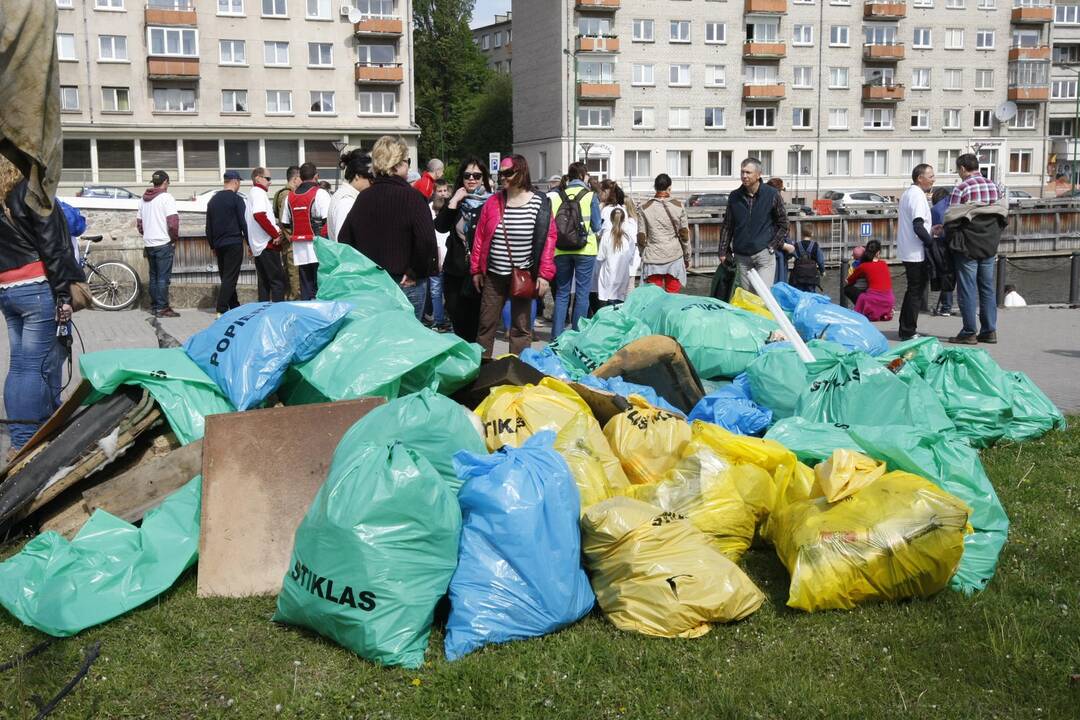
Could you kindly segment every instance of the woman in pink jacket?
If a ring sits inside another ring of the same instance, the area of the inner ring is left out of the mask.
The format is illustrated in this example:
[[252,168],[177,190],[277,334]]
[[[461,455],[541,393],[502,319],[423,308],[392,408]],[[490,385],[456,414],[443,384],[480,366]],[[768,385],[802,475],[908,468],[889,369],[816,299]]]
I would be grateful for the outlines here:
[[471,256],[471,271],[476,288],[481,293],[478,341],[482,348],[484,357],[491,357],[495,336],[505,302],[510,299],[511,327],[509,341],[511,353],[518,354],[532,343],[531,313],[533,299],[510,297],[512,269],[530,270],[540,296],[547,292],[548,284],[555,276],[554,254],[556,239],[556,230],[549,200],[544,194],[531,192],[532,183],[527,162],[523,156],[513,155],[502,160],[498,176],[501,189],[484,204],[477,225]]

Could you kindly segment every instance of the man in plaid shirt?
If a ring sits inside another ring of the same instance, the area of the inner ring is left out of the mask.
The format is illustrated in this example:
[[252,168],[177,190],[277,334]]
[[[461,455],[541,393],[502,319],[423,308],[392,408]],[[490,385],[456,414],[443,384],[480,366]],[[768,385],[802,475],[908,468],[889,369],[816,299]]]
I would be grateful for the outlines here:
[[[999,201],[1001,194],[1000,188],[991,180],[981,174],[976,156],[972,154],[960,155],[957,161],[958,173],[962,179],[954,188],[950,196],[949,206],[972,202],[995,203]],[[974,163],[974,169],[970,169],[961,164],[960,160],[965,160],[967,165]]]

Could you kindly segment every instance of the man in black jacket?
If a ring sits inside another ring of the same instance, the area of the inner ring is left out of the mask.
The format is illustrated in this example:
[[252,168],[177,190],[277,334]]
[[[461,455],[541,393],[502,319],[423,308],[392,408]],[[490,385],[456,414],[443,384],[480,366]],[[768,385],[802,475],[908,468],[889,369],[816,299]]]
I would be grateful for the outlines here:
[[216,193],[208,203],[205,223],[206,239],[217,256],[219,275],[221,283],[215,311],[220,315],[240,305],[236,291],[236,287],[244,257],[244,245],[247,241],[247,224],[245,214],[245,201],[238,193],[242,176],[236,170],[229,170],[224,173],[224,189]]

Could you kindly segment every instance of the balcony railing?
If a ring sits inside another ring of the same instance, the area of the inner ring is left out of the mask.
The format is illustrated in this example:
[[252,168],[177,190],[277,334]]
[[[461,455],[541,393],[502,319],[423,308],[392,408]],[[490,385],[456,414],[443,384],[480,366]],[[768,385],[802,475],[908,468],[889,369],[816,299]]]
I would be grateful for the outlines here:
[[1020,4],[1014,3],[1011,15],[1011,22],[1014,24],[1046,24],[1053,21],[1055,11],[1053,6],[1048,2],[1044,4],[1040,2],[1038,3],[1026,3]]
[[1041,45],[1032,47],[1018,46],[1014,46],[1009,49],[1008,58],[1009,61],[1023,60],[1050,60],[1052,51],[1050,45]]
[[768,82],[762,81],[757,82],[747,82],[743,84],[743,100],[750,101],[769,102],[782,100],[785,96],[785,86],[783,82],[777,81]]
[[404,72],[401,63],[372,63],[356,62],[355,67],[355,83],[370,84],[401,84],[404,80]]
[[576,49],[580,52],[611,53],[615,53],[619,52],[620,46],[619,38],[614,35],[579,35],[576,40]]
[[864,44],[863,49],[863,59],[885,62],[894,62],[904,59],[905,56],[904,43],[892,43],[890,44]]
[[575,6],[578,10],[605,11],[617,11],[621,5],[620,0],[576,0]]
[[786,57],[786,44],[783,42],[746,42],[743,46],[743,54],[744,58],[755,59],[778,59]]
[[619,84],[614,82],[579,82],[577,85],[577,94],[580,99],[618,99],[621,94]]
[[1043,85],[1033,85],[1029,86],[1025,85],[1010,85],[1007,94],[1008,100],[1019,102],[1048,102],[1050,94],[1050,87]]
[[906,3],[902,0],[867,0],[864,5],[864,19],[869,20],[898,20],[906,17]]
[[144,20],[147,25],[170,26],[197,26],[197,13],[195,7],[194,0],[148,0],[144,13]]
[[870,82],[864,84],[862,88],[862,98],[864,102],[873,103],[894,103],[904,100],[905,93],[903,84],[883,82]]
[[403,20],[399,17],[372,16],[361,20],[354,24],[354,35],[362,36],[400,37],[403,33]]
[[198,58],[171,58],[149,57],[147,61],[147,74],[150,79],[185,79],[198,78],[200,74],[199,66],[200,62]]
[[744,10],[745,14],[758,14],[781,15],[787,13],[787,0],[744,0]]

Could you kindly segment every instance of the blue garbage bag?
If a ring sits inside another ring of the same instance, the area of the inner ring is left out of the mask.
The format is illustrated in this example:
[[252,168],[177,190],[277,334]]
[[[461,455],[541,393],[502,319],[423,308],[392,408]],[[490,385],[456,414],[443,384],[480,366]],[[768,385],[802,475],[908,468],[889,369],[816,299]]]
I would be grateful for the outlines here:
[[833,303],[827,296],[801,291],[784,283],[777,283],[773,288],[773,293],[784,310],[792,313],[792,320],[796,330],[804,340],[819,339],[829,340],[852,350],[859,350],[872,355],[878,355],[889,351],[889,344],[884,335],[862,314]]
[[554,450],[555,432],[545,431],[530,437],[519,449],[508,446],[489,456],[461,451],[454,456],[454,464],[465,483],[459,494],[463,518],[459,561],[448,590],[451,604],[445,643],[446,658],[453,661],[485,645],[545,635],[577,621],[590,611],[596,599],[581,565],[578,489],[564,459]]
[[244,305],[229,311],[207,329],[191,337],[184,345],[185,352],[214,381],[239,412],[260,406],[279,386],[286,370],[292,364],[310,360],[332,340],[352,308],[349,302],[304,302],[258,303]]
[[765,432],[772,422],[773,414],[770,410],[763,408],[743,394],[742,386],[733,384],[703,397],[691,411],[687,421],[701,420],[718,425],[735,434],[756,436]]
[[75,238],[80,236],[85,232],[87,224],[85,218],[78,209],[58,199],[57,202],[64,215],[69,231],[70,237]]
[[675,414],[681,417],[685,417],[685,413],[660,396],[653,387],[625,381],[620,375],[610,378],[601,378],[591,375],[581,376],[577,382],[588,387],[610,392],[623,397],[634,395],[640,396],[653,406]]
[[568,381],[572,379],[566,367],[549,344],[539,351],[529,347],[522,351],[519,357],[521,361],[533,367],[540,372],[564,381]]

